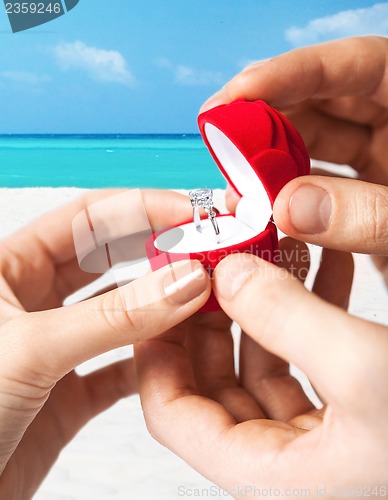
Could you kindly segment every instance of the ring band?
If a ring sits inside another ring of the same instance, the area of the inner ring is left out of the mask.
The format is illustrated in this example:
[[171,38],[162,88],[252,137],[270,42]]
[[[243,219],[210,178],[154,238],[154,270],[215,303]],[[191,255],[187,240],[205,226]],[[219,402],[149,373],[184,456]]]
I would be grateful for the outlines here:
[[214,211],[213,198],[213,191],[208,188],[202,188],[189,191],[189,196],[193,209],[193,220],[197,231],[202,233],[201,219],[199,211],[200,207],[203,207],[208,216],[208,218],[211,222],[216,236],[217,245],[220,243],[220,233],[218,224],[216,218],[216,212]]

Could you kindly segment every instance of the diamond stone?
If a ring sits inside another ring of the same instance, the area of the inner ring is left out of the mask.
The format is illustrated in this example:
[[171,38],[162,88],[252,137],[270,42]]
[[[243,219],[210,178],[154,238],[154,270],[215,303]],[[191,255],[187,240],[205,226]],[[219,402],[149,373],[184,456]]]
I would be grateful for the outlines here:
[[211,209],[211,208],[213,204],[212,197],[213,197],[213,193],[212,189],[206,188],[199,188],[201,189],[196,189],[189,192],[189,196],[192,204],[193,206],[195,205],[199,207],[204,207],[206,211],[206,209]]

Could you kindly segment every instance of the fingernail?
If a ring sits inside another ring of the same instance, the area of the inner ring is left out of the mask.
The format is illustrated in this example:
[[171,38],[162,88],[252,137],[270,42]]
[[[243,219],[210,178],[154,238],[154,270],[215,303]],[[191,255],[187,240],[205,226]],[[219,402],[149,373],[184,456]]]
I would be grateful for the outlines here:
[[200,263],[196,264],[193,262],[183,262],[172,265],[163,282],[164,293],[166,297],[171,303],[180,305],[188,303],[206,290],[208,281],[205,269]]
[[259,268],[257,263],[252,256],[245,254],[240,254],[240,255],[225,259],[217,266],[215,276],[215,288],[217,296],[227,301],[231,301],[248,280]]
[[212,96],[202,105],[200,109],[200,113],[202,113],[217,106],[218,105],[225,104],[225,99],[223,99],[223,92],[224,91],[220,90]]
[[311,185],[303,185],[295,191],[290,200],[289,207],[289,213],[292,224],[298,232],[308,234],[318,234],[327,230],[329,226],[332,209],[332,204],[330,194],[325,190],[319,187]]

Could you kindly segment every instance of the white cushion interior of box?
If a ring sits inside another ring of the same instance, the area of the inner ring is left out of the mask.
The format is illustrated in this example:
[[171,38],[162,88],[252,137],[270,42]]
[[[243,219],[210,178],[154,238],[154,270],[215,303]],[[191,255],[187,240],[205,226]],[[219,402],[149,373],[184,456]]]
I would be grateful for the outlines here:
[[[235,215],[217,217],[220,233],[220,244],[216,242],[215,234],[210,220],[202,220],[202,234],[196,230],[194,223],[188,223],[178,227],[178,231],[184,231],[181,238],[169,238],[168,232],[163,233],[163,237],[157,237],[155,241],[156,248],[162,251],[169,251],[175,253],[187,253],[213,250],[234,245],[250,239],[264,231],[272,215],[272,205],[263,184],[243,155],[221,130],[208,122],[205,126],[205,132],[213,150],[234,184],[242,196],[236,208]],[[181,240],[172,246],[169,242],[177,240]],[[169,231],[174,231],[174,227]]]
[[[248,226],[243,224],[232,215],[217,217],[217,221],[220,231],[220,244],[217,243],[215,233],[211,221],[207,219],[201,220],[202,233],[197,231],[193,222],[181,225],[164,232],[155,239],[155,247],[162,251],[177,253],[185,253],[207,251],[228,247],[249,239],[253,237],[257,234]],[[180,238],[180,231],[184,231],[181,240]],[[171,243],[180,239],[176,244]]]

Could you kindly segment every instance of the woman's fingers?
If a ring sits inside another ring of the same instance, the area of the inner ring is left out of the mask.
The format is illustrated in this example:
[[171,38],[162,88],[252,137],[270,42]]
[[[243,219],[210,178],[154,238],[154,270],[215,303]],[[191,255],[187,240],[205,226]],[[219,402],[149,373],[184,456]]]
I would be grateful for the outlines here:
[[[91,211],[91,223],[105,222],[108,230],[109,229],[118,235],[133,228],[127,218],[137,218],[139,208],[141,217],[145,212],[148,217],[150,227],[155,229],[159,227],[179,222],[191,213],[190,203],[187,202],[187,197],[175,192],[163,190],[141,190],[137,189],[129,190],[110,189],[106,190],[89,191],[79,198],[64,206],[43,215],[25,228],[21,229],[8,239],[8,246],[12,249],[22,242],[32,241],[36,245],[44,248],[55,263],[60,264],[76,257],[74,246],[72,223],[75,217],[86,209]],[[20,247],[23,254],[27,248]]]
[[43,215],[27,226],[20,229],[4,241],[0,265],[9,285],[26,310],[39,310],[60,305],[66,296],[95,279],[96,275],[86,273],[80,269],[77,261],[72,228],[72,222],[75,216],[87,207],[99,201],[116,195],[123,191],[111,189],[103,190],[89,191],[72,202]]
[[[167,191],[134,189],[134,190],[113,190],[91,191],[67,205],[44,215],[6,240],[0,265],[6,268],[7,281],[26,310],[37,310],[59,306],[68,295],[95,279],[97,275],[109,270],[109,261],[112,266],[120,261],[129,261],[145,255],[143,241],[156,228],[175,224],[190,217],[191,206],[186,197],[180,194]],[[31,290],[31,283],[41,283],[38,292]],[[82,266],[85,258],[86,265]]]
[[[309,292],[294,278],[283,270],[252,255],[242,254],[227,257],[217,267],[214,274],[216,296],[225,312],[241,326],[244,331],[265,349],[302,369],[326,401],[338,407],[351,406],[353,413],[372,411],[363,404],[359,405],[359,391],[363,392],[364,401],[369,399],[370,391],[365,379],[366,374],[359,371],[359,357],[367,357],[377,370],[385,366],[380,349],[376,349],[376,345],[388,342],[385,329],[347,315],[338,308],[328,304]],[[326,368],[329,359],[330,371]],[[354,387],[358,387],[358,391],[354,392]],[[352,350],[346,349],[351,344]]]
[[224,88],[202,106],[201,111],[242,98],[249,100],[263,99],[275,107],[285,107],[314,98],[326,99],[346,95],[358,95],[368,96],[379,104],[386,105],[387,84],[385,79],[386,69],[386,57],[388,42],[384,37],[354,37],[325,43],[293,50],[287,53],[249,67],[226,84]]
[[0,338],[4,346],[2,350],[2,368],[12,363],[14,374],[17,367],[12,357],[12,346],[18,346],[18,365],[26,372],[29,368],[36,373],[37,379],[53,383],[73,368],[86,360],[111,349],[157,335],[186,319],[206,302],[210,291],[210,282],[207,272],[198,261],[181,261],[144,276],[120,288],[77,304],[49,311],[22,315],[4,325]]
[[[16,382],[34,384],[42,388],[42,395],[58,380],[73,368],[86,360],[111,349],[157,335],[186,319],[206,302],[210,291],[210,281],[208,275],[200,263],[195,261],[181,261],[149,274],[129,284],[107,293],[74,305],[49,311],[21,315],[5,324],[0,332],[1,352],[1,373],[7,381],[7,373],[13,373]],[[16,361],[13,354],[17,350]]]
[[310,176],[304,176],[293,180],[286,185],[279,194],[274,205],[274,215],[275,221],[279,228],[287,234],[298,239],[325,247],[343,251],[374,254],[387,255],[388,251],[388,187],[349,179],[336,179],[328,177]]

